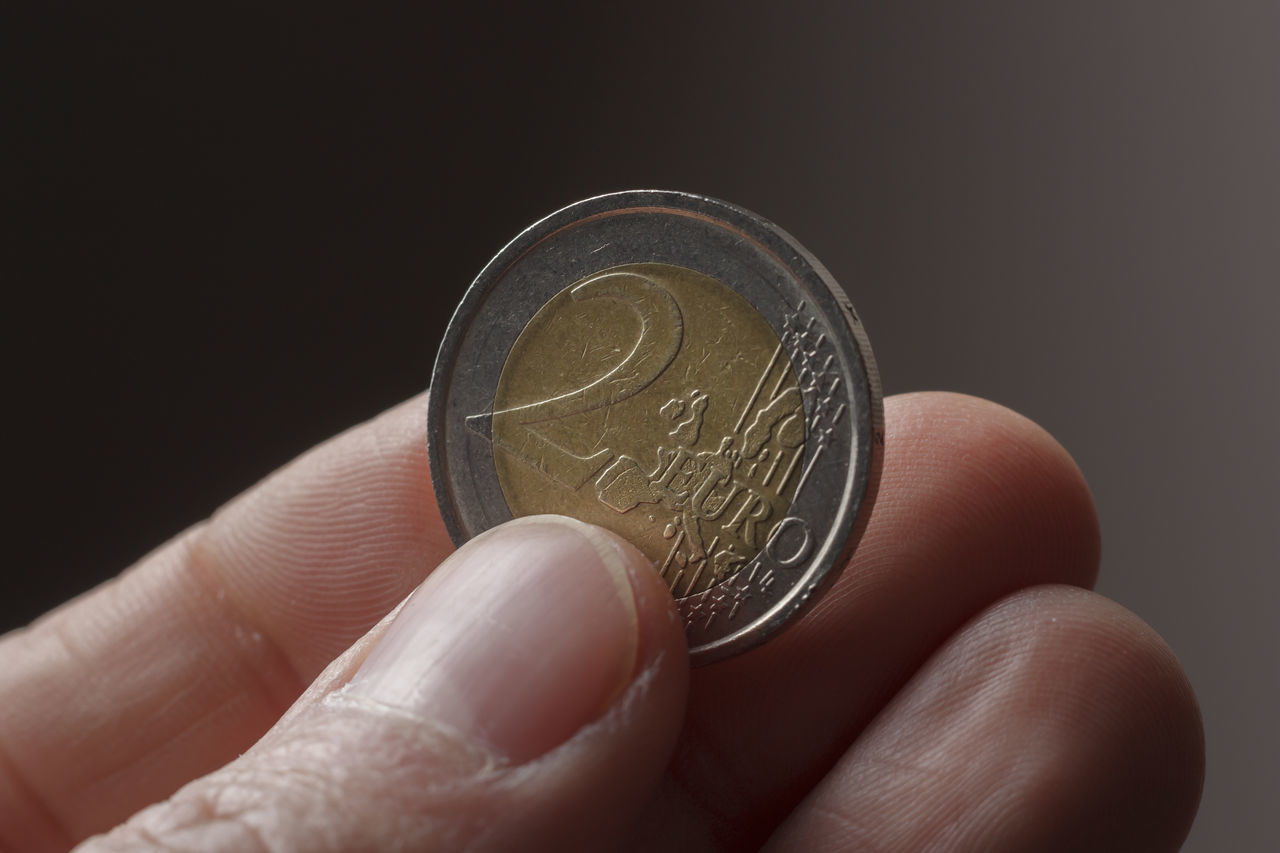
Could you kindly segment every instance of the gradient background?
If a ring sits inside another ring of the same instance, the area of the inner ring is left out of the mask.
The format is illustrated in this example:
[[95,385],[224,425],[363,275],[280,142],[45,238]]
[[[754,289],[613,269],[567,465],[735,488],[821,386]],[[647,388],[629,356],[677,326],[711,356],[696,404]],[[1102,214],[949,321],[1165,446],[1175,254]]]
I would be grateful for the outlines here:
[[11,89],[6,98],[5,196],[15,217],[0,273],[5,285],[8,419],[19,431],[6,464],[13,557],[0,586],[0,629],[14,627],[115,572],[306,447],[426,386],[438,338],[459,293],[492,254],[524,225],[572,200],[610,190],[653,186],[709,193],[757,210],[798,236],[841,280],[867,323],[889,392],[942,387],[987,396],[1035,417],[1073,452],[1094,488],[1105,533],[1101,589],[1149,620],[1183,659],[1204,705],[1209,759],[1204,805],[1186,850],[1280,850],[1280,645],[1277,641],[1280,382],[1280,3],[1230,2],[721,3],[617,9],[607,4],[541,3],[526,11],[412,9],[329,12],[241,2],[121,9],[53,2],[5,9]]

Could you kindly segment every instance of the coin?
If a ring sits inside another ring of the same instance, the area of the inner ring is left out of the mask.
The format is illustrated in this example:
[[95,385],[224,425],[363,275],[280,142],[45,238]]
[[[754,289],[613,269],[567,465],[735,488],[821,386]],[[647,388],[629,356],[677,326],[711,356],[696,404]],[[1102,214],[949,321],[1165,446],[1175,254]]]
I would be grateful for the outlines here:
[[883,416],[878,374],[865,332],[845,293],[815,258],[777,226],[735,205],[688,193],[642,190],[606,195],[577,202],[530,226],[499,252],[471,285],[448,326],[433,372],[428,415],[429,457],[440,511],[455,544],[516,516],[557,512],[612,529],[636,545],[670,587],[685,624],[692,663],[707,663],[756,646],[797,617],[835,578],[857,545],[875,499],[883,441]]

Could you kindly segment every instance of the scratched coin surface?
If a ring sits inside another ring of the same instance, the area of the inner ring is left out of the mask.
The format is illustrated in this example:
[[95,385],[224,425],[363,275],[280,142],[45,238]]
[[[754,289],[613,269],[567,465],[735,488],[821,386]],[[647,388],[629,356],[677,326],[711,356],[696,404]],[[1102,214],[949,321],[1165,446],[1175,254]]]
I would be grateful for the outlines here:
[[748,211],[710,198],[676,192],[632,191],[584,200],[535,223],[497,254],[471,286],[451,322],[436,362],[429,404],[429,448],[438,504],[456,543],[515,516],[555,512],[610,528],[639,547],[670,587],[684,618],[693,662],[704,663],[751,648],[795,618],[836,577],[858,541],[875,497],[883,437],[879,377],[862,326],[847,297],[822,266],[785,232]]

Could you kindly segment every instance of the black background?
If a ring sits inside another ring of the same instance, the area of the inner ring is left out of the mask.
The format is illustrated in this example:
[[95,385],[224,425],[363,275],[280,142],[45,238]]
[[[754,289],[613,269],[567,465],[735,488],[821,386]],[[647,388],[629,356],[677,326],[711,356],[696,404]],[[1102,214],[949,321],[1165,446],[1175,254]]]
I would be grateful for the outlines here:
[[1040,420],[1077,456],[1096,493],[1107,543],[1102,588],[1153,623],[1181,655],[1206,706],[1211,778],[1189,849],[1264,849],[1280,839],[1265,818],[1280,789],[1274,605],[1280,596],[1273,528],[1280,506],[1275,325],[1280,293],[1280,7],[1262,2],[555,4],[432,6],[45,3],[4,10],[6,248],[3,261],[9,438],[9,565],[2,575],[0,629],[14,627],[109,576],[313,443],[426,387],[439,335],[463,288],[497,249],[532,220],[583,196],[637,186],[682,189],[723,197],[778,221],[817,254],[847,288],[869,328],[889,391],[943,387],[991,396]]

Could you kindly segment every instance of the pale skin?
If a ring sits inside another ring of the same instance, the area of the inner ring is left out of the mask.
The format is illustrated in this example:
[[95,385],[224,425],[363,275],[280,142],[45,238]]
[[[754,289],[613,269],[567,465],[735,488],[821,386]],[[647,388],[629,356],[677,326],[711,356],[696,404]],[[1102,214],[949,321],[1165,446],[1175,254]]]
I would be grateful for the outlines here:
[[597,528],[551,518],[518,521],[453,552],[436,508],[425,454],[425,397],[414,399],[306,454],[112,581],[0,640],[0,849],[84,850],[565,850],[1176,851],[1194,815],[1203,775],[1203,737],[1195,696],[1173,653],[1141,619],[1090,590],[1098,568],[1099,530],[1087,485],[1067,453],[1040,427],[995,404],[958,395],[916,394],[887,400],[885,461],[880,497],[861,546],[833,589],[800,622],[753,652],[691,672],[670,596],[639,553]]

